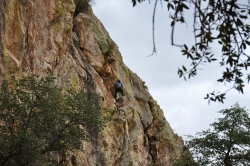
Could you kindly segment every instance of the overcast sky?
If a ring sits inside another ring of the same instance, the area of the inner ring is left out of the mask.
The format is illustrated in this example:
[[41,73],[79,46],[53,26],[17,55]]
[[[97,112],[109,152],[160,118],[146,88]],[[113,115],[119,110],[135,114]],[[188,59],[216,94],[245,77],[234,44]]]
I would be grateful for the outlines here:
[[[155,35],[157,50],[157,55],[146,57],[151,53],[153,48],[152,41],[152,26],[153,0],[150,5],[147,1],[133,8],[130,0],[96,0],[92,10],[101,21],[109,33],[112,39],[116,42],[123,57],[124,62],[133,72],[138,74],[146,83],[151,94],[158,103],[164,112],[165,116],[172,128],[178,135],[182,136],[190,134],[194,135],[197,132],[208,129],[209,125],[213,122],[221,115],[217,113],[218,110],[229,108],[237,102],[243,107],[250,108],[250,86],[246,84],[244,95],[240,94],[234,90],[228,91],[224,104],[216,102],[208,105],[208,101],[203,99],[206,95],[214,90],[219,90],[223,92],[232,87],[215,81],[220,78],[222,71],[217,61],[213,64],[207,64],[198,71],[198,76],[185,82],[183,79],[178,77],[177,72],[177,68],[185,64],[188,66],[189,62],[180,52],[180,48],[171,46],[170,36],[171,32],[169,15],[167,9],[166,4],[163,0],[163,6],[159,5],[156,12]],[[175,33],[175,43],[180,44],[189,43],[193,42],[192,25],[176,27]],[[214,45],[214,53],[219,53],[220,48]],[[190,20],[193,16],[189,14]]]

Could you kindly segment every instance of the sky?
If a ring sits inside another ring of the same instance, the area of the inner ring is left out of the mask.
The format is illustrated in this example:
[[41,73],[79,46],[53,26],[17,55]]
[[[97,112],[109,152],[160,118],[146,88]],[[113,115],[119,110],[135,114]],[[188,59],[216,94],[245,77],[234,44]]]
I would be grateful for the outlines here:
[[[235,90],[230,90],[227,94],[224,104],[217,102],[208,104],[208,101],[203,98],[208,94],[216,90],[223,92],[231,88],[230,84],[221,84],[216,81],[221,77],[222,71],[217,61],[212,64],[204,64],[199,71],[197,76],[186,81],[178,76],[177,69],[183,65],[189,66],[190,62],[180,53],[180,48],[172,46],[170,38],[171,33],[170,20],[166,4],[163,0],[161,7],[160,3],[157,8],[155,20],[155,35],[157,54],[152,56],[148,57],[152,52],[153,48],[152,33],[152,17],[154,2],[153,0],[149,5],[148,0],[132,8],[131,0],[95,0],[95,4],[92,7],[95,14],[101,21],[112,38],[118,46],[123,58],[124,63],[145,82],[149,89],[150,93],[162,109],[167,120],[170,124],[175,133],[185,138],[185,135],[193,135],[197,132],[208,129],[210,124],[214,122],[216,119],[221,117],[218,111],[229,108],[237,102],[243,107],[250,108],[250,87],[247,83],[244,90],[244,95],[240,94]],[[187,24],[182,26],[177,26],[175,32],[175,43],[180,44],[189,44],[193,42],[192,25]],[[213,48],[214,53],[220,54],[220,48],[214,43]],[[191,13],[187,13],[187,19],[192,19]]]

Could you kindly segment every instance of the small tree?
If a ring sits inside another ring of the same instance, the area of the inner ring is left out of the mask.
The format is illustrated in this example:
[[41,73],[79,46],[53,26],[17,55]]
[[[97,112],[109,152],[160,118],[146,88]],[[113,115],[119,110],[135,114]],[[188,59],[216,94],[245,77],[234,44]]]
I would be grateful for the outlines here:
[[4,81],[0,90],[0,166],[41,165],[60,165],[57,160],[50,155],[53,154],[58,154],[64,151],[70,151],[74,149],[81,149],[81,141],[87,138],[86,128],[87,129],[93,126],[101,126],[100,111],[100,107],[98,106],[97,99],[92,95],[88,95],[82,92],[77,93],[73,93],[53,85],[53,78],[47,77],[41,79],[36,75],[35,75],[18,80]]
[[242,166],[249,165],[250,161],[250,120],[249,115],[246,109],[239,106],[239,104],[235,104],[232,108],[219,111],[225,116],[222,118],[220,118],[215,122],[211,124],[212,130],[207,130],[196,134],[196,136],[189,136],[190,140],[187,143],[191,150],[194,156],[193,156],[199,165],[205,165],[236,166]]

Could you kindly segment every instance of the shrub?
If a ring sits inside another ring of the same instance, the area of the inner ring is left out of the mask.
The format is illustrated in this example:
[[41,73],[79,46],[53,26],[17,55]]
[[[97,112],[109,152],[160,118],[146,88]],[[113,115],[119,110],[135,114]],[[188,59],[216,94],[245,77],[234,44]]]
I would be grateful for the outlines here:
[[100,117],[100,108],[98,104],[98,99],[94,96],[82,92],[76,93],[71,92],[58,87],[53,85],[54,78],[47,77],[41,78],[37,75],[33,75],[19,80],[3,81],[0,91],[0,166],[35,165],[60,165],[56,159],[51,157],[51,154],[60,154],[61,152],[70,151],[74,149],[81,149],[82,145],[81,140],[86,140],[88,135],[86,131],[92,127],[99,126],[103,123]]
[[76,6],[74,15],[75,17],[81,12],[88,12],[90,7],[91,6],[89,5],[94,3],[93,0],[74,0],[74,2]]

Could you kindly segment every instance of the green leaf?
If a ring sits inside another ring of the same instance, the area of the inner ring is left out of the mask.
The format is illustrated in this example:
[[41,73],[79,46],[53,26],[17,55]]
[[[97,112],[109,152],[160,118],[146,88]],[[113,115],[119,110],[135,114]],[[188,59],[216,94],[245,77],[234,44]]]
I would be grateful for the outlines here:
[[246,40],[245,39],[245,43],[248,45],[250,45],[250,41]]
[[186,66],[183,66],[183,70],[186,72],[187,71],[185,67]]
[[174,5],[172,3],[170,6],[172,9],[173,11],[174,9]]
[[168,10],[170,10],[171,3],[168,3],[167,6]]
[[223,82],[225,80],[221,79],[216,80],[219,82]]
[[219,44],[223,44],[222,41],[218,41]]
[[243,48],[245,51],[246,47],[246,44],[244,43],[242,43]]
[[245,64],[241,63],[237,65],[240,67],[244,67],[244,65]]
[[184,46],[185,50],[188,50],[188,48],[184,43]]
[[132,0],[133,6],[133,8],[136,4],[136,0]]
[[182,70],[178,68],[178,73],[179,77],[182,77],[183,75],[183,71]]
[[175,25],[175,21],[173,20],[171,23],[171,27],[173,27]]
[[185,9],[189,9],[189,8],[186,4],[182,3],[182,4]]
[[244,15],[239,15],[239,17],[243,19],[247,19],[248,17]]

